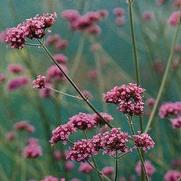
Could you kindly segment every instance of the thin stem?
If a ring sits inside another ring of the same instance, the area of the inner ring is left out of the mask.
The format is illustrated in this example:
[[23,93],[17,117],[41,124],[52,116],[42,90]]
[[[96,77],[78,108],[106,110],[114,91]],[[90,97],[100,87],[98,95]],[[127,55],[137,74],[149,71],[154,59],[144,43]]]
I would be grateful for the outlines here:
[[53,90],[53,91],[61,94],[69,97],[75,98],[81,100],[83,100],[81,97],[72,95],[70,94],[59,91],[51,87],[45,87],[48,89]]
[[117,181],[118,175],[118,159],[117,150],[116,152],[115,165],[115,176],[114,181]]
[[77,92],[80,96],[87,104],[101,119],[101,120],[111,128],[113,127],[101,116],[101,115],[96,109],[89,101],[84,95],[74,82],[64,71],[61,67],[54,59],[52,55],[46,47],[41,40],[38,40],[38,41],[41,45],[46,54],[51,58],[51,60],[58,68],[60,70],[67,80]]
[[148,132],[153,121],[156,113],[156,111],[158,107],[158,105],[162,96],[164,89],[166,85],[167,80],[170,68],[171,68],[172,59],[174,54],[174,50],[177,38],[178,32],[179,32],[180,24],[179,24],[175,31],[174,37],[173,38],[171,47],[170,52],[170,53],[166,67],[161,83],[157,96],[154,106],[151,113],[146,127],[144,133]]
[[136,149],[136,147],[131,148],[129,151],[128,151],[122,154],[118,157],[116,158],[119,159],[120,159],[124,157],[129,153],[133,151],[133,149]]
[[[146,180],[147,181],[149,181],[149,178],[146,172],[145,166],[144,163],[144,159],[141,152],[139,148],[137,146],[137,152],[141,162],[144,173]],[[129,115],[128,120],[129,125],[132,135],[135,135],[135,132],[132,120],[132,117],[130,116]]]

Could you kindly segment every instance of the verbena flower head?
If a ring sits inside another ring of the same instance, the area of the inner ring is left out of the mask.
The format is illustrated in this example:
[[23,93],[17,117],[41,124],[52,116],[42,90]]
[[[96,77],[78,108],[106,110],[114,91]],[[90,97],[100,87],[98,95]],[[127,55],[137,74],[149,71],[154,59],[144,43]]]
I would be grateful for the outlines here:
[[36,158],[42,155],[42,151],[41,147],[38,142],[38,140],[33,138],[32,140],[32,138],[28,140],[28,144],[27,145],[24,149],[23,152],[23,156],[26,158]]
[[100,133],[98,134],[93,136],[91,140],[91,141],[93,144],[95,151],[98,153],[100,149],[103,149],[102,138],[103,137],[102,133]]
[[92,172],[93,170],[93,168],[86,162],[82,162],[80,163],[79,172],[80,172],[88,174]]
[[103,173],[103,175],[109,176],[113,175],[114,172],[114,168],[109,166],[107,166],[103,168],[101,172]]
[[6,78],[5,74],[1,73],[0,74],[0,83],[1,83],[5,82]]
[[177,129],[181,128],[181,116],[178,117],[173,119],[171,119],[171,123],[173,128],[177,128]]
[[40,181],[58,181],[60,180],[56,177],[52,176],[46,176],[45,178]]
[[[105,112],[102,112],[99,114],[103,117],[106,122],[111,122],[113,119],[113,117],[109,114]],[[96,114],[94,114],[94,118],[97,124],[104,124],[104,123],[100,117]]]
[[60,64],[66,64],[68,60],[68,58],[63,54],[55,54],[53,57],[56,62]]
[[181,102],[169,102],[165,103],[160,106],[159,113],[160,118],[166,118],[170,116],[175,116],[173,117],[180,115],[181,113]]
[[127,85],[123,84],[123,85],[119,87],[117,86],[112,89],[105,94],[104,93],[104,98],[105,102],[109,103],[113,103],[118,105],[118,107],[119,111],[132,116],[133,115],[139,115],[143,114],[143,112],[144,104],[142,99],[143,95],[144,89],[140,87],[135,84],[131,83],[130,83]]
[[151,21],[154,17],[154,13],[151,11],[145,11],[142,16],[143,20],[146,22],[147,22]]
[[105,153],[111,155],[115,155],[116,152],[126,152],[128,149],[126,145],[126,144],[128,141],[128,134],[124,132],[123,132],[118,128],[112,128],[111,130],[102,134],[101,142],[101,146],[104,150]]
[[5,136],[8,141],[13,141],[16,137],[16,133],[14,131],[11,131],[7,132]]
[[8,67],[8,71],[12,73],[16,74],[20,73],[24,71],[24,67],[22,65],[18,64],[9,64]]
[[181,7],[181,0],[174,0],[173,3],[174,6],[178,8]]
[[142,135],[139,131],[138,134],[139,135],[135,135],[133,136],[135,144],[137,147],[143,148],[144,151],[149,150],[147,149],[153,148],[155,144],[151,137],[146,133],[142,133]]
[[115,16],[121,17],[125,15],[125,10],[124,9],[120,7],[117,7],[113,9],[113,12]]
[[6,32],[5,42],[10,45],[10,47],[19,49],[24,47],[25,45],[26,38],[33,39],[39,39],[43,37],[46,33],[46,28],[48,28],[52,26],[55,22],[56,17],[56,13],[48,14],[49,13],[41,15],[36,15],[35,17],[28,19],[22,23],[18,25],[16,26],[18,27],[9,28]]
[[[155,172],[155,168],[149,160],[146,160],[144,163],[145,169],[148,176],[151,177]],[[138,176],[141,176],[142,168],[140,160],[139,163],[138,161],[135,167],[135,170]]]
[[71,171],[74,167],[74,163],[71,161],[66,161],[65,164],[65,168],[67,171]]
[[59,161],[60,160],[64,160],[65,156],[64,153],[58,150],[55,150],[53,153],[53,155],[55,159],[55,160]]
[[26,121],[22,121],[18,122],[14,124],[14,128],[18,131],[26,131],[31,133],[34,132],[35,129],[33,125],[32,125]]
[[168,23],[169,25],[174,27],[178,25],[181,21],[181,12],[180,11],[176,11],[174,12],[170,15],[170,16],[168,20]]
[[69,121],[75,128],[85,130],[85,129],[89,129],[93,128],[96,124],[96,122],[93,115],[91,114],[84,113],[80,113],[76,115],[75,115],[70,118],[69,117]]
[[91,157],[91,156],[96,154],[97,152],[95,150],[93,143],[92,144],[91,140],[87,139],[82,139],[82,140],[75,142],[72,148],[68,151],[67,150],[66,157],[66,158],[71,160],[73,161],[82,162],[80,161],[85,161]]
[[11,91],[9,92],[15,91],[15,90],[24,86],[28,84],[29,83],[29,79],[27,77],[23,76],[18,76],[20,77],[17,77],[13,79],[8,82],[7,87],[8,91]]
[[35,88],[40,89],[45,88],[46,82],[46,77],[41,75],[38,75],[36,79],[34,81],[33,79],[32,85],[33,83],[33,88]]
[[181,176],[181,172],[177,170],[169,170],[169,172],[168,170],[164,176],[164,181],[178,181],[178,180]]
[[61,125],[57,127],[57,128],[52,131],[52,136],[50,140],[50,143],[53,144],[57,143],[59,141],[63,141],[64,145],[66,143],[69,137],[72,133],[76,131],[76,130],[73,124],[71,123],[66,123],[68,124]]

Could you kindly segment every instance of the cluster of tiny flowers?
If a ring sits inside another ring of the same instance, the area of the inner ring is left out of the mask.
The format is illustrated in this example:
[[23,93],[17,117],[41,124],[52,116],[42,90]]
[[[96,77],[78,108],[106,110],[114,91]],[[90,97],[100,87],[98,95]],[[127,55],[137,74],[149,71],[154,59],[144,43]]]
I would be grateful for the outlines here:
[[9,44],[11,48],[23,48],[25,44],[26,38],[33,39],[35,38],[38,39],[42,38],[45,34],[46,28],[48,28],[52,26],[54,24],[56,16],[56,13],[52,13],[54,14],[48,14],[38,15],[32,18],[28,19],[22,23],[17,25],[16,27],[10,28],[6,31],[6,33],[5,42]]
[[160,118],[166,118],[170,116],[175,116],[173,117],[180,115],[181,113],[181,102],[167,102],[169,103],[165,103],[160,106],[159,113]]
[[[104,119],[106,122],[109,122],[113,120],[113,117],[109,114],[105,112],[101,112],[100,114]],[[103,122],[101,118],[96,114],[94,114],[94,118],[97,124],[100,123],[98,124],[103,124]]]
[[8,91],[10,91],[10,92],[22,87],[28,84],[29,83],[29,79],[27,77],[23,76],[18,76],[20,77],[17,77],[13,79],[8,82],[7,87]]
[[58,181],[60,180],[56,177],[52,176],[46,176],[45,178],[40,181]]
[[66,143],[70,135],[71,134],[76,131],[76,130],[73,124],[69,123],[63,125],[61,125],[57,127],[57,128],[52,131],[52,136],[50,142],[52,144],[54,144],[58,142],[59,141],[63,141],[64,145]]
[[[144,166],[147,174],[150,178],[155,172],[155,168],[149,160],[146,160],[144,163]],[[135,170],[138,176],[140,176],[142,171],[141,162],[140,161],[138,162],[137,163],[135,167]]]
[[42,155],[42,150],[40,145],[39,144],[37,139],[31,138],[28,140],[28,143],[26,147],[24,148],[23,152],[23,156],[26,158],[36,158]]
[[61,16],[68,21],[72,29],[72,30],[85,31],[91,34],[99,34],[101,30],[97,23],[105,17],[106,17],[108,13],[107,12],[106,10],[102,10],[98,11],[87,12],[86,14],[82,15],[81,16],[77,10],[73,10],[69,9],[71,10],[66,10],[62,12]]
[[68,58],[63,54],[54,54],[53,57],[56,62],[60,64],[66,64],[68,60]]
[[121,26],[125,24],[125,10],[124,9],[120,7],[117,7],[113,9],[113,13],[116,17],[115,22],[118,26]]
[[11,131],[7,132],[5,136],[8,141],[13,141],[16,137],[16,133],[14,131]]
[[18,64],[9,64],[8,67],[8,71],[12,73],[16,74],[20,73],[24,71],[24,67],[23,69],[22,65]]
[[152,138],[146,133],[142,133],[142,135],[139,131],[138,134],[139,135],[135,135],[133,136],[135,144],[137,147],[143,148],[144,151],[146,151],[151,148],[153,148],[155,144]]
[[46,44],[48,45],[52,45],[53,46],[57,49],[61,49],[60,50],[67,48],[68,44],[68,41],[64,39],[63,39],[57,34],[52,34],[54,35],[49,35],[46,40]]
[[135,84],[131,83],[127,84],[129,85],[123,85],[119,87],[117,86],[112,89],[105,94],[104,95],[104,99],[106,103],[113,103],[118,105],[118,107],[119,111],[132,116],[133,115],[139,115],[143,114],[144,104],[142,99],[143,95],[144,89],[140,87]]
[[128,149],[126,145],[126,144],[128,141],[128,134],[123,132],[118,128],[114,128],[109,131],[102,134],[101,142],[101,146],[104,150],[105,153],[109,155],[115,155],[116,152],[124,152],[128,151]]
[[173,119],[171,119],[171,123],[173,128],[181,128],[181,116],[177,117]]
[[46,77],[41,75],[38,75],[36,79],[34,81],[33,79],[32,85],[33,83],[33,88],[40,89],[45,88],[46,82]]
[[170,15],[170,16],[168,20],[168,23],[169,25],[174,27],[178,25],[179,23],[180,25],[181,19],[181,12],[180,11],[176,11],[174,12]]
[[101,172],[102,172],[103,175],[109,176],[113,175],[114,172],[114,168],[109,166],[107,166],[103,168]]
[[96,124],[96,122],[93,115],[92,114],[80,113],[76,115],[75,115],[69,119],[69,122],[72,123],[75,128],[85,130],[85,129],[89,129],[93,128]]
[[73,147],[68,151],[67,151],[66,155],[66,159],[70,159],[70,160],[79,162],[84,161],[85,161],[91,157],[91,156],[96,154],[97,152],[95,150],[94,145],[91,140],[85,139],[78,141],[74,143]]
[[164,176],[164,181],[178,181],[181,176],[181,172],[176,170],[169,170],[169,172],[168,170]]
[[74,163],[71,161],[66,161],[65,163],[65,167],[66,171],[71,171],[74,167]]
[[151,21],[154,17],[154,13],[151,11],[145,11],[144,13],[143,11],[142,19],[146,22],[147,22]]
[[92,172],[93,168],[86,162],[82,162],[80,163],[79,172],[81,172],[87,174]]
[[33,125],[32,125],[26,121],[21,121],[16,123],[15,122],[14,128],[18,131],[26,131],[30,133],[34,132],[35,129]]

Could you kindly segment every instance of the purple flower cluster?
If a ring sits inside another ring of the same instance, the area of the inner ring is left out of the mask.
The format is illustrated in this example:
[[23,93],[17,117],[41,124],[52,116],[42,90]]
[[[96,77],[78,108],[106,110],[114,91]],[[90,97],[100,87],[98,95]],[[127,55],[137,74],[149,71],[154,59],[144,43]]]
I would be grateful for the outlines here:
[[173,119],[171,119],[171,123],[173,128],[181,128],[181,116],[177,117]]
[[123,85],[119,87],[117,86],[115,87],[111,90],[104,94],[104,99],[106,103],[113,103],[118,105],[118,107],[119,111],[132,116],[133,115],[139,115],[143,114],[144,105],[142,97],[143,97],[143,95],[144,89],[140,87],[135,84],[131,83],[127,84],[129,85]]
[[155,144],[151,137],[146,133],[142,133],[142,135],[139,131],[138,134],[139,135],[135,135],[133,136],[135,144],[137,147],[143,148],[144,151],[149,150],[147,149],[153,148]]
[[33,86],[33,88],[35,88],[40,89],[45,88],[46,82],[46,77],[41,75],[38,75],[36,79],[32,82]]
[[55,22],[56,17],[56,13],[48,14],[49,13],[41,15],[36,15],[35,17],[28,19],[22,23],[17,25],[16,27],[10,28],[6,31],[6,33],[5,42],[9,44],[11,48],[23,48],[25,44],[26,38],[33,39],[39,39],[43,37],[46,33],[46,28],[48,28],[52,26]]
[[28,140],[28,143],[26,147],[24,148],[23,152],[23,156],[26,158],[36,158],[42,155],[42,150],[40,145],[39,144],[37,139],[31,138]]
[[167,171],[164,177],[164,181],[178,181],[181,176],[181,172],[176,170],[171,170]]

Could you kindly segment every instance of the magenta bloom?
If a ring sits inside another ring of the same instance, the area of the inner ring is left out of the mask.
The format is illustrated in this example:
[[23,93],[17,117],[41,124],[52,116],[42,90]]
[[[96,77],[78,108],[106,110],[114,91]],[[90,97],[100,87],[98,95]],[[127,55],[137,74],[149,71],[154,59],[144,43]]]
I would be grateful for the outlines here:
[[171,26],[175,27],[176,26],[180,23],[181,16],[181,12],[180,11],[177,11],[173,12],[170,16],[168,20],[168,24]]
[[104,150],[105,153],[111,155],[115,155],[116,152],[126,152],[128,149],[126,145],[126,144],[128,141],[128,134],[123,132],[118,128],[112,128],[111,131],[106,132],[102,134],[101,142],[101,146]]
[[173,128],[178,128],[176,129],[181,128],[181,116],[178,117],[173,119],[171,119],[171,123]]
[[70,159],[70,160],[79,162],[84,161],[85,161],[91,157],[91,156],[96,154],[97,152],[95,150],[93,143],[92,144],[91,140],[82,139],[82,140],[75,142],[73,146],[66,154],[66,159]]
[[52,176],[46,176],[45,178],[40,181],[58,181],[60,180],[56,177]]
[[149,98],[146,100],[146,105],[147,103],[148,107],[152,108],[153,107],[155,103],[155,99],[153,98]]
[[55,150],[53,153],[55,160],[60,161],[58,160],[63,160],[65,157],[64,153],[59,151],[60,150]]
[[122,17],[117,17],[115,20],[115,22],[117,26],[121,26],[125,24],[125,17],[124,16]]
[[181,0],[174,0],[173,3],[174,6],[179,8],[180,6],[181,8]]
[[84,113],[80,113],[76,115],[75,115],[70,118],[69,117],[69,121],[75,128],[85,130],[85,129],[89,129],[93,128],[96,124],[96,122],[93,115],[91,114]]
[[47,87],[49,87],[51,86],[48,84],[45,85],[48,86],[44,88],[40,89],[39,90],[39,94],[41,98],[48,98],[53,95],[53,94],[52,90]]
[[18,76],[20,77],[17,77],[13,79],[8,82],[7,87],[8,91],[10,91],[10,92],[22,87],[28,84],[29,83],[29,79],[27,77],[23,76]]
[[120,7],[117,7],[113,9],[113,12],[115,16],[121,17],[125,15],[125,10],[124,9]]
[[[146,171],[147,174],[150,178],[155,172],[155,168],[150,161],[146,160],[144,163],[144,164]],[[142,167],[141,166],[141,162],[140,161],[138,162],[137,163],[135,167],[135,170],[138,176],[142,175],[141,174]]]
[[145,11],[142,16],[143,20],[146,22],[147,22],[151,21],[154,17],[154,13],[150,11]]
[[133,115],[139,115],[143,114],[143,106],[144,104],[142,99],[143,95],[144,89],[140,87],[135,84],[131,83],[130,83],[127,85],[124,84],[120,87],[116,86],[111,90],[104,94],[104,98],[105,102],[109,103],[113,103],[118,105],[118,107],[119,111],[132,116]]
[[57,63],[64,64],[66,64],[68,60],[68,59],[65,55],[61,54],[55,54],[53,57]]
[[6,76],[2,73],[0,73],[0,83],[1,83],[5,82],[6,78]]
[[63,141],[64,145],[66,143],[70,135],[71,134],[76,131],[76,130],[73,124],[71,123],[66,123],[68,124],[61,125],[57,127],[57,128],[52,131],[52,136],[50,140],[50,143],[53,144],[57,143],[59,141]]
[[105,167],[102,169],[102,173],[107,176],[109,176],[113,175],[114,171],[114,168],[112,167],[107,167],[109,166]]
[[8,141],[13,141],[16,137],[16,133],[14,131],[11,131],[7,132],[5,136]]
[[35,88],[40,89],[45,88],[46,82],[46,77],[41,75],[38,75],[36,79],[34,81],[33,79],[32,85],[33,83],[33,88]]
[[11,48],[22,48],[24,47],[26,38],[32,39],[36,38],[37,39],[41,38],[46,34],[45,30],[50,27],[55,23],[56,15],[56,13],[49,14],[47,13],[48,14],[38,15],[36,16],[27,20],[20,24],[15,27],[8,29],[6,32],[5,42],[9,44]]
[[74,163],[71,161],[66,161],[65,164],[65,168],[67,171],[71,171],[74,167]]
[[70,22],[76,21],[80,16],[79,12],[78,11],[73,9],[68,9],[70,10],[64,10],[61,15],[62,17],[63,18],[69,21]]
[[181,176],[181,172],[176,170],[169,170],[169,172],[168,170],[164,176],[164,181],[178,181],[178,180]]
[[23,152],[23,156],[26,158],[36,158],[42,155],[42,150],[40,145],[39,144],[37,139],[32,138],[28,140],[28,144],[27,145],[24,149]]
[[149,150],[147,149],[153,148],[155,144],[151,137],[146,133],[142,133],[142,135],[139,131],[138,134],[139,135],[134,135],[133,138],[134,136],[134,141],[136,146],[139,147],[143,148],[144,151]]
[[[49,81],[58,80],[64,80],[65,79],[63,74],[56,65],[52,65],[48,68],[47,73],[47,78]],[[61,65],[61,67],[64,71],[65,72],[67,73],[68,71],[66,66],[65,65]]]
[[[102,117],[103,117],[106,122],[111,122],[113,119],[113,117],[107,113],[106,112],[102,112],[100,113]],[[96,114],[94,114],[94,118],[97,124],[104,124],[104,123],[100,117]]]
[[24,68],[19,64],[9,64],[8,66],[8,70],[9,72],[17,74],[23,72],[24,70]]
[[87,162],[82,162],[80,163],[79,172],[81,172],[87,174],[91,173],[93,169]]
[[23,131],[24,130],[31,133],[34,132],[35,129],[33,125],[32,125],[26,121],[22,121],[15,123],[14,128],[18,131]]
[[167,102],[169,103],[165,103],[160,106],[159,113],[160,118],[166,118],[170,116],[179,116],[181,113],[181,102]]

